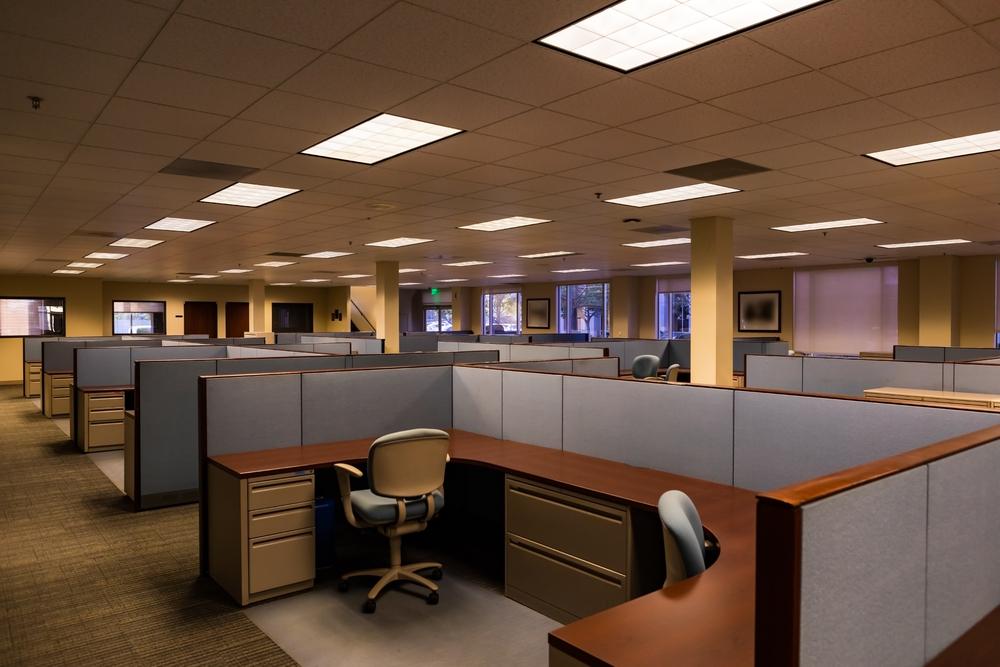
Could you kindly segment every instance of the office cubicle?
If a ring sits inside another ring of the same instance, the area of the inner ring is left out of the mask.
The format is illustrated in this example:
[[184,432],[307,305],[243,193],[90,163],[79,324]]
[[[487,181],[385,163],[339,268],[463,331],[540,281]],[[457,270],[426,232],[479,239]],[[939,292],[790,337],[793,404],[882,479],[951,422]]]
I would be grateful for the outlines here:
[[983,348],[948,346],[927,346],[895,345],[893,349],[893,359],[904,361],[959,362],[1000,357],[1000,349],[994,348]]

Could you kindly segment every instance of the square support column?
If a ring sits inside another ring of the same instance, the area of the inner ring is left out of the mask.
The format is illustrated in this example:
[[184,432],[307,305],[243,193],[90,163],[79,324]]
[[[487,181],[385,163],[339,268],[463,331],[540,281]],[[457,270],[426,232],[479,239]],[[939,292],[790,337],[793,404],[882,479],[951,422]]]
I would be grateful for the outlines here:
[[268,331],[265,321],[266,284],[264,280],[249,280],[249,331],[259,333]]
[[919,345],[928,346],[955,346],[959,344],[959,326],[958,261],[955,256],[942,255],[922,258],[918,260],[919,270],[919,312],[918,335]]
[[691,383],[731,386],[733,373],[733,234],[732,219],[720,217],[691,219],[691,289],[692,293],[691,354]]
[[376,309],[375,316],[376,336],[385,340],[385,353],[399,353],[400,328],[399,323],[399,261],[381,261],[376,263]]

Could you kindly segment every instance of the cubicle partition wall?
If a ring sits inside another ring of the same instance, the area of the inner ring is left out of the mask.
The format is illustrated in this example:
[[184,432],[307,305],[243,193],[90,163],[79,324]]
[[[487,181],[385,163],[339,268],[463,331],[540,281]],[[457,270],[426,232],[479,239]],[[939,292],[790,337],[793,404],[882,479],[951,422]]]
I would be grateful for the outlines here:
[[[550,360],[595,357],[595,352],[593,348],[578,348],[566,345],[546,344],[515,344],[466,342],[439,341],[438,350],[444,352],[491,351],[496,350],[499,354],[499,361],[503,362],[514,361],[529,361]],[[598,345],[596,349],[602,350],[604,356],[608,356],[607,347]]]
[[367,336],[361,336],[347,337],[335,335],[301,335],[299,342],[305,344],[314,343],[349,343],[351,347],[351,352],[355,354],[380,354],[385,352],[384,345],[384,340]]
[[[560,359],[550,360],[497,362],[494,367],[510,370],[529,370],[571,375],[582,375],[602,377],[619,377],[619,360],[615,357],[594,357],[592,358]],[[458,354],[472,354],[470,353],[454,353]]]
[[893,359],[907,361],[959,362],[981,359],[1000,357],[1000,349],[992,348],[977,348],[955,347],[895,345],[893,349]]
[[[926,664],[942,654],[982,619],[1000,608],[1000,535],[995,514],[1000,502],[1000,427],[992,428],[757,496],[756,664],[789,667],[797,665]],[[988,631],[962,640],[973,645],[948,656],[942,664],[983,664],[996,658],[996,634]]]
[[[609,349],[609,355],[620,357],[620,370],[624,373],[630,369],[635,358],[640,355],[655,355],[661,358],[661,369],[677,363],[681,368],[690,369],[691,362],[690,340],[684,339],[663,340],[647,339],[617,339],[613,338],[603,339],[596,338],[584,343],[572,343],[578,347],[604,346]],[[733,356],[734,372],[740,373],[744,371],[744,357],[749,354],[778,355],[787,355],[789,350],[788,342],[777,340],[735,339],[733,343]]]

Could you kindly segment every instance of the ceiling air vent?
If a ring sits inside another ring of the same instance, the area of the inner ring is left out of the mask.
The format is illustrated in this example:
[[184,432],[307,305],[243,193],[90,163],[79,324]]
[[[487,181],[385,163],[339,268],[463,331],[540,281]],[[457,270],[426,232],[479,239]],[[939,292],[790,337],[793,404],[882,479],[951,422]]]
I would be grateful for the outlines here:
[[296,257],[300,258],[304,256],[305,253],[281,252],[271,252],[266,256],[283,257]]
[[187,159],[180,158],[161,169],[159,173],[174,175],[230,181],[237,181],[258,171],[257,168],[229,164]]
[[108,238],[115,239],[120,238],[120,235],[113,232],[91,231],[75,231],[70,236],[96,237],[99,238]]
[[659,225],[655,226],[651,226],[640,228],[635,228],[628,231],[639,232],[657,235],[661,235],[679,232],[685,232],[689,231],[687,228],[670,225]]
[[719,160],[668,170],[665,173],[681,176],[704,182],[714,182],[725,179],[740,176],[770,171],[768,168],[734,159],[727,158]]

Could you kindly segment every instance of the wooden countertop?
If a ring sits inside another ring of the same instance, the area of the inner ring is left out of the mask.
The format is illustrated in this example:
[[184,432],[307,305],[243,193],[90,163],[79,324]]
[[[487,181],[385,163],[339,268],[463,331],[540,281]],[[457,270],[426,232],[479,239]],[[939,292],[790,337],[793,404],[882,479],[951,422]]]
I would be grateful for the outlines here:
[[864,389],[865,398],[872,398],[911,403],[924,403],[938,406],[957,407],[975,407],[981,409],[995,409],[1000,408],[1000,395],[996,394],[922,389],[886,386]]
[[134,390],[134,385],[109,385],[105,386],[79,386],[75,388],[79,391],[86,393],[106,392],[117,391],[130,391]]
[[[704,525],[718,537],[721,549],[717,562],[703,574],[676,585],[646,595],[555,630],[549,636],[549,643],[589,665],[644,666],[656,664],[699,665],[753,665],[756,507],[754,492],[711,482],[577,454],[454,430],[450,450],[453,463],[481,465],[650,510],[655,509],[659,496],[668,489],[681,489],[697,504]],[[244,477],[332,466],[335,462],[365,460],[372,438],[358,440],[213,456],[208,461],[234,475]]]

